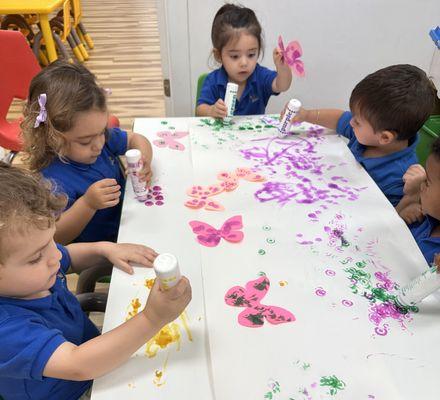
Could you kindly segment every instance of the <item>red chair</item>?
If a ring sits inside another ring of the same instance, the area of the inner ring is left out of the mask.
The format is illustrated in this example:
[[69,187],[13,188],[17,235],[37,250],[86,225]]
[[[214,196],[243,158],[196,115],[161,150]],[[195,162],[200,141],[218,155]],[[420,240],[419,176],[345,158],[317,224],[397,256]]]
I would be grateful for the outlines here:
[[[0,30],[0,146],[11,151],[4,161],[11,162],[17,152],[21,150],[22,146],[20,125],[22,117],[10,122],[5,120],[14,97],[26,101],[31,80],[41,69],[39,64],[22,33],[17,31]],[[119,127],[119,119],[113,115],[109,115],[109,127]]]

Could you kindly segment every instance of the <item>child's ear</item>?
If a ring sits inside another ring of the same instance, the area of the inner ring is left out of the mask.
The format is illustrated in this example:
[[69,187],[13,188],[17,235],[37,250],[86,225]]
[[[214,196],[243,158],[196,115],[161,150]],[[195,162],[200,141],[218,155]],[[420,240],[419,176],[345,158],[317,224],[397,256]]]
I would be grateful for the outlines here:
[[214,48],[213,49],[213,55],[215,60],[219,63],[223,62],[221,60],[221,53],[218,49]]
[[386,145],[392,143],[397,137],[397,133],[392,131],[386,130],[379,132],[379,143],[382,145]]

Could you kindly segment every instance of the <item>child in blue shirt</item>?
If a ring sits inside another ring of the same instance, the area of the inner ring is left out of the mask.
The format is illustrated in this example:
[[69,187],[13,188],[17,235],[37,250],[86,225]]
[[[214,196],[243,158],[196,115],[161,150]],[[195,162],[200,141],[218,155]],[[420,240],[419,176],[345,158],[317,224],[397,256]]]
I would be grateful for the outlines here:
[[165,325],[179,316],[191,299],[191,286],[185,277],[174,287],[166,291],[160,291],[157,281],[150,292],[145,308],[132,318],[118,327],[102,335],[83,312],[76,298],[67,290],[65,274],[69,266],[77,273],[106,259],[122,270],[132,274],[131,261],[150,268],[157,254],[151,249],[141,245],[106,242],[72,244],[65,247],[55,244],[53,238],[55,230],[55,218],[65,205],[65,196],[51,192],[49,182],[43,182],[39,175],[0,162],[0,396],[7,400],[78,400],[90,388],[92,379],[104,375],[126,362],[135,351],[150,339]]
[[356,159],[365,169],[391,203],[396,207],[403,195],[403,184],[402,177],[410,165],[417,163],[415,151],[417,143],[417,133],[429,116],[434,106],[436,93],[435,89],[425,72],[415,66],[402,64],[383,68],[369,75],[357,84],[350,97],[350,112],[334,109],[322,109],[310,110],[302,109],[292,121],[300,122],[304,121],[321,125],[331,129],[336,129],[337,133],[349,139],[348,146]]
[[22,127],[31,170],[41,171],[44,176],[55,181],[59,190],[67,194],[68,198],[67,207],[57,222],[56,241],[65,244],[72,242],[116,241],[117,237],[125,179],[119,164],[118,156],[122,155],[130,148],[138,148],[143,156],[143,170],[140,175],[141,179],[149,180],[151,176],[150,166],[152,155],[151,146],[147,139],[137,133],[128,133],[117,128],[107,129],[108,114],[104,89],[98,86],[94,76],[83,66],[57,61],[44,69],[32,79]]
[[405,195],[399,204],[396,208],[400,215],[409,225],[411,232],[427,262],[430,266],[434,261],[435,254],[440,253],[440,147],[440,138],[433,142],[432,151],[427,160],[426,165],[426,171],[420,164],[412,165],[405,174],[403,178],[405,183],[404,189]]
[[207,75],[197,102],[196,115],[223,118],[227,116],[227,109],[224,101],[227,82],[232,82],[238,85],[237,100],[234,115],[247,115],[264,114],[266,106],[271,95],[280,93],[289,89],[292,78],[292,73],[288,65],[283,60],[281,50],[277,47],[273,52],[273,57],[277,72],[273,71],[259,65],[257,61],[262,51],[262,29],[253,10],[248,8],[232,4],[226,4],[217,11],[214,19],[211,32],[214,59],[223,66]]

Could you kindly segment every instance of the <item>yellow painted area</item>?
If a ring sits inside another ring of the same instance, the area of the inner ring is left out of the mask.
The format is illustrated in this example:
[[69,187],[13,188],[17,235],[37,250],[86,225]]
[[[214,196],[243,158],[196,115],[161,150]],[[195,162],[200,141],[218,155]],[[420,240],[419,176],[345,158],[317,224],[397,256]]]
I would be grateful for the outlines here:
[[281,281],[279,281],[279,285],[282,287],[283,287],[288,285],[288,282],[283,280]]
[[180,350],[180,338],[181,340],[180,328],[178,324],[173,322],[166,325],[151,339],[147,342],[145,351],[146,355],[150,358],[155,357],[158,351],[165,348],[170,344],[177,343],[177,350]]
[[140,306],[141,308],[141,302],[140,304],[139,298],[136,298],[132,299],[130,304],[128,314],[126,318],[126,322],[127,321],[133,317],[138,313]]
[[166,382],[165,383],[164,377],[167,366],[168,361],[169,353],[168,353],[165,360],[162,370],[156,370],[155,372],[155,376],[153,379],[153,383],[158,387],[159,387],[165,384]]
[[144,285],[146,287],[151,290],[152,286],[153,287],[155,280],[155,278],[150,278],[152,279],[146,279]]

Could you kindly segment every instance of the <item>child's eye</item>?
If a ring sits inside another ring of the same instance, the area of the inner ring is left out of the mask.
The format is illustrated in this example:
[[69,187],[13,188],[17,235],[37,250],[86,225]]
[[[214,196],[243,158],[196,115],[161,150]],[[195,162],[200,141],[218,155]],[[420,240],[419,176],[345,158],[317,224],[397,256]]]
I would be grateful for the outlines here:
[[239,58],[238,57],[237,55],[231,55],[231,58],[235,60]]
[[91,141],[87,142],[80,142],[79,144],[83,146],[86,146],[91,144]]
[[256,56],[256,53],[252,53],[247,56],[250,58],[252,58]]
[[41,262],[42,257],[42,253],[40,253],[37,258],[30,261],[29,264],[37,264],[40,260]]

